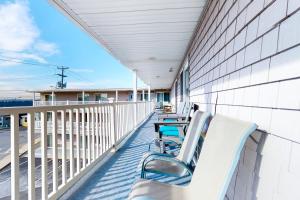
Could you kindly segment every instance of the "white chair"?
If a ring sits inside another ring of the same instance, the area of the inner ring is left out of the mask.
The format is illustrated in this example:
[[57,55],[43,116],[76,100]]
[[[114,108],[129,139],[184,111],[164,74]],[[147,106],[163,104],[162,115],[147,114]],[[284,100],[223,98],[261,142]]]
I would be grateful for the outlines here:
[[128,199],[146,199],[183,200],[197,200],[201,199],[206,200],[223,200],[229,185],[231,179],[240,157],[241,152],[246,141],[250,134],[256,130],[257,126],[253,123],[242,121],[219,115],[215,115],[210,123],[200,156],[191,180],[190,184],[186,186],[171,185],[151,180],[140,179],[133,187]]
[[186,137],[185,137],[178,155],[175,157],[169,154],[155,153],[154,152],[146,154],[142,162],[142,168],[141,177],[144,178],[146,177],[146,173],[148,172],[173,175],[174,176],[182,176],[187,173],[192,174],[191,163],[199,141],[201,136],[204,137],[205,127],[211,115],[207,112],[196,111],[194,114],[187,131]]

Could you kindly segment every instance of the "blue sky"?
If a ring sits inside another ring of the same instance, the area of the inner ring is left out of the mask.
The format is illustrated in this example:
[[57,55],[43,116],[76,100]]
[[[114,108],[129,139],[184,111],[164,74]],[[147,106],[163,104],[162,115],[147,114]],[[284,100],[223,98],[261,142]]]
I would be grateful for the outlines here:
[[[58,72],[55,67],[46,65],[50,64],[61,65],[70,67],[67,80],[69,88],[98,88],[121,87],[132,87],[132,75],[130,70],[125,67],[116,60],[108,53],[92,38],[66,17],[53,7],[45,0],[19,0],[15,1],[7,0],[0,3],[0,40],[0,63],[0,97],[12,97],[27,96],[22,90],[45,89],[55,85],[57,78],[54,74]],[[43,66],[34,66],[17,63],[18,62],[43,63]],[[139,82],[140,87],[143,84]]]

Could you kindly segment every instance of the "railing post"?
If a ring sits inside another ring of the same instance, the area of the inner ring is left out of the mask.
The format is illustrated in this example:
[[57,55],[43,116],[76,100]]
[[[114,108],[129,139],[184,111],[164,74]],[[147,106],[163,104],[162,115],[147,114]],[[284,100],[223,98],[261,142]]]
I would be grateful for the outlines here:
[[91,137],[92,135],[91,144],[91,160],[94,161],[95,159],[95,112],[96,112],[93,107],[89,109],[91,109],[91,119],[92,123],[91,121],[92,132]]
[[76,173],[79,174],[80,170],[80,110],[78,109],[75,110],[76,124]]
[[54,111],[52,113],[52,148],[53,166],[53,192],[56,193],[58,189],[58,160],[57,137],[57,113],[58,112]]
[[112,144],[114,148],[116,148],[117,132],[116,134],[117,130],[117,118],[116,109],[116,105],[114,101],[112,101],[111,106],[111,128],[112,132],[111,130],[112,136],[111,134],[112,140]]
[[14,200],[18,200],[19,198],[19,115],[15,113],[14,113],[10,115],[11,125],[11,199]]
[[30,200],[34,200],[35,198],[35,148],[34,139],[35,141],[34,134],[34,113],[29,113],[27,114],[28,132],[28,199]]
[[69,154],[70,153],[69,157],[70,163],[70,179],[72,179],[74,175],[74,156],[73,139],[73,134],[74,136],[73,131],[73,109],[70,109],[69,112],[69,142],[70,150]]
[[44,200],[48,199],[48,169],[47,150],[47,112],[43,112],[45,111],[41,112],[41,152],[42,158],[41,158],[42,176],[42,194],[41,199]]
[[137,106],[137,102],[134,102],[133,110],[134,114],[134,129],[137,125],[137,114],[138,110]]
[[86,141],[85,126],[85,108],[83,108],[82,111],[82,128],[81,126],[82,130],[82,157],[83,161],[82,168],[84,169],[86,166]]
[[96,136],[96,158],[98,158],[99,154],[99,131],[100,133],[99,128],[99,107],[97,106],[94,108],[96,117],[95,120],[96,121],[95,125],[96,129],[96,134],[95,132]]
[[66,113],[64,109],[62,112],[61,110],[61,131],[62,141],[61,148],[62,164],[62,184],[64,185],[66,182],[67,176],[66,172],[67,174],[66,166],[67,168],[66,161]]
[[90,115],[91,111],[90,113],[90,109],[88,106],[87,111],[87,149],[88,153],[87,156],[88,164],[92,163],[91,162],[91,134],[90,129],[91,125],[90,127],[91,121]]

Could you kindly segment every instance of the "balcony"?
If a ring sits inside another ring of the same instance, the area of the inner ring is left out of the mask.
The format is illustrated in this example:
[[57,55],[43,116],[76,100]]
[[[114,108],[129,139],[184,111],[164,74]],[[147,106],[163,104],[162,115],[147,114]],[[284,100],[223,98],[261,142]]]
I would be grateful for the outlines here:
[[[103,1],[91,0],[48,0],[51,4],[94,39],[121,63],[133,72],[133,89],[132,102],[82,104],[78,102],[41,103],[35,107],[13,109],[0,109],[0,114],[9,115],[11,120],[11,139],[10,165],[0,173],[5,178],[0,187],[6,195],[0,198],[23,199],[56,199],[60,198],[83,199],[123,199],[127,197],[132,185],[139,173],[139,161],[143,153],[147,151],[147,144],[155,137],[152,124],[157,118],[152,112],[155,105],[151,101],[151,90],[170,90],[170,95],[161,94],[158,99],[164,100],[167,96],[173,107],[178,107],[179,102],[192,102],[198,106],[199,110],[211,113],[212,118],[222,115],[235,120],[252,122],[257,125],[257,130],[243,141],[243,148],[239,145],[237,157],[232,157],[234,168],[226,167],[231,174],[225,177],[222,190],[217,190],[210,177],[205,177],[203,183],[194,185],[197,191],[186,200],[201,198],[203,190],[221,198],[205,198],[236,200],[253,199],[300,200],[300,122],[300,66],[300,0],[236,0],[232,1],[206,0],[149,0],[145,1],[129,0]],[[148,95],[148,102],[137,102],[137,76],[147,85]],[[218,153],[205,157],[205,161],[220,161],[225,150],[218,145],[210,147]],[[153,177],[167,183],[189,184],[190,176],[176,179],[159,176]],[[20,130],[19,125],[19,114],[27,116],[28,130]],[[202,174],[216,175],[215,170],[202,163],[206,167]],[[182,197],[181,193],[175,192],[167,197],[171,200]],[[225,162],[215,165],[221,172]],[[228,134],[213,139],[227,138]],[[150,195],[165,191],[161,189],[154,192]],[[230,148],[230,141],[223,146]],[[26,150],[18,150],[26,144]],[[28,167],[19,169],[19,165]],[[24,141],[24,135],[29,138]],[[35,178],[38,173],[41,178]],[[225,126],[229,123],[221,123]]]
[[[11,187],[2,183],[1,198],[22,199],[26,198],[33,199],[56,199],[72,187],[77,182],[89,173],[97,168],[94,167],[110,157],[115,160],[123,150],[117,151],[121,144],[125,139],[134,137],[136,129],[146,120],[150,117],[155,105],[151,102],[119,102],[117,103],[109,103],[76,105],[42,106],[15,108],[4,108],[0,109],[0,115],[10,115],[11,123],[11,151],[10,156],[11,164],[9,165],[0,172],[7,182],[11,182]],[[20,152],[20,148],[25,142],[20,140],[19,114],[27,114],[27,150]],[[40,143],[34,142],[38,138]],[[131,146],[127,144],[126,147]]]

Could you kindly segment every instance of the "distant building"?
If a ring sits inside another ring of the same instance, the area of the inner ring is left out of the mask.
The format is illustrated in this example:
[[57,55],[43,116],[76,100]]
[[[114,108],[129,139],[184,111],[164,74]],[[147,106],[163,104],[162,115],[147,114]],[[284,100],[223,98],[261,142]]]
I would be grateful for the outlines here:
[[[50,89],[43,90],[29,91],[35,94],[39,94],[40,98],[39,101],[35,101],[35,105],[47,104],[51,105],[51,102],[59,103],[63,103],[63,102],[67,103],[74,104],[81,102],[92,102],[107,101],[112,98],[115,101],[132,101],[133,93],[132,89],[126,88],[110,88],[108,89],[60,89],[48,90]],[[159,102],[163,102],[170,103],[170,91],[165,89],[159,90],[151,90],[151,94],[150,99],[152,101]],[[137,92],[138,101],[148,100],[148,89],[138,89]]]

